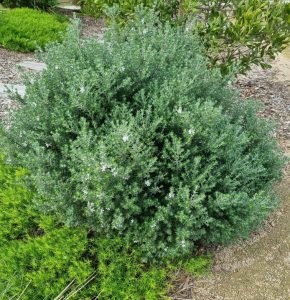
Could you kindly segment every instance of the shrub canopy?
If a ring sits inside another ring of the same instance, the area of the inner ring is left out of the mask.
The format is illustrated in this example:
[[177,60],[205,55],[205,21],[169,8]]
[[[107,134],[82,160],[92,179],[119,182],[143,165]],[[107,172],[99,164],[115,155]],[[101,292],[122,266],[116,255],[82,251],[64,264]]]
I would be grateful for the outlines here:
[[267,122],[256,116],[256,107],[252,102],[240,100],[237,92],[229,86],[228,79],[223,78],[217,70],[208,70],[208,61],[203,57],[201,48],[196,37],[180,28],[162,26],[154,15],[148,13],[121,30],[116,24],[108,30],[103,41],[79,39],[76,28],[71,28],[70,33],[63,44],[51,46],[44,58],[48,68],[39,77],[27,80],[27,93],[23,99],[17,96],[22,106],[11,115],[11,127],[5,130],[10,141],[17,161],[30,170],[33,183],[38,193],[46,201],[34,200],[38,207],[46,212],[52,211],[58,213],[65,222],[72,225],[86,223],[98,234],[108,236],[120,235],[127,241],[136,245],[144,252],[144,259],[156,259],[180,256],[188,253],[201,244],[227,242],[246,235],[258,225],[276,203],[269,191],[273,182],[280,177],[283,160]]

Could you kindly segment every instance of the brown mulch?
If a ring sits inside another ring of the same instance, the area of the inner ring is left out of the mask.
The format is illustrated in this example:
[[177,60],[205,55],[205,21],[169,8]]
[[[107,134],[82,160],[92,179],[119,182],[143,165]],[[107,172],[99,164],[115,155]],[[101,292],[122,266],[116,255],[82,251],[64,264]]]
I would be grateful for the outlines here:
[[104,38],[103,37],[105,25],[104,23],[105,23],[104,19],[100,19],[96,20],[97,19],[87,16],[83,16],[81,17],[82,27],[82,35],[84,38],[93,37],[97,37],[100,39]]
[[34,60],[35,58],[35,54],[33,53],[21,53],[7,50],[0,47],[0,82],[7,84],[14,84],[21,83],[21,79],[19,75],[17,65],[21,62],[25,60]]

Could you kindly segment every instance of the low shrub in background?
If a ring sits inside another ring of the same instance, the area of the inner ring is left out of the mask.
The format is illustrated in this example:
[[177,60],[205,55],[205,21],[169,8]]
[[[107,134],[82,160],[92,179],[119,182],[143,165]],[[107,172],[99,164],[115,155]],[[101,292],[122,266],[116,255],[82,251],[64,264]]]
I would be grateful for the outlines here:
[[117,18],[120,23],[124,23],[135,15],[135,10],[138,5],[141,5],[147,8],[154,8],[155,11],[158,12],[159,18],[164,21],[171,21],[178,14],[180,3],[180,1],[176,0],[133,0],[135,1],[127,0],[120,0],[116,1],[110,0],[101,0],[97,1],[91,0],[81,0],[80,3],[82,6],[82,13],[98,18],[106,15],[107,11],[112,11],[113,15],[117,16]]
[[272,130],[266,121],[256,116],[257,108],[252,102],[241,100],[235,90],[228,86],[228,78],[223,78],[217,70],[208,70],[208,61],[202,55],[203,50],[192,33],[168,25],[162,26],[155,15],[141,13],[139,19],[122,28],[115,25],[108,31],[102,42],[92,39],[80,40],[76,29],[72,29],[63,44],[51,46],[43,56],[48,68],[38,77],[27,81],[27,93],[23,99],[18,97],[21,107],[11,115],[11,127],[6,129],[6,135],[11,143],[12,158],[31,171],[31,179],[42,201],[34,200],[40,210],[59,214],[64,222],[71,225],[86,224],[98,235],[109,237],[120,236],[126,243],[136,246],[142,253],[144,261],[162,260],[184,256],[192,252],[200,244],[231,242],[240,237],[245,237],[258,226],[276,204],[271,192],[272,183],[280,178],[283,158],[272,135]]
[[16,9],[8,10],[1,13],[0,24],[0,45],[5,48],[18,51],[25,52],[33,51],[40,47],[42,48],[49,43],[54,42],[59,42],[62,40],[67,27],[67,23],[65,19],[54,15],[27,8],[18,8]]
[[283,1],[257,0],[244,0],[240,1],[230,0],[223,1],[217,0],[211,1],[203,0],[199,0],[196,5],[201,7],[196,25],[196,29],[204,44],[212,65],[219,66],[223,73],[235,72],[240,73],[244,73],[250,69],[253,64],[266,68],[270,67],[266,60],[270,58],[275,58],[275,55],[282,51],[290,41],[290,27],[287,21],[287,9]]
[[48,10],[52,8],[56,7],[59,2],[58,0],[1,0],[0,3],[4,4],[2,5],[9,8],[18,8],[22,7],[31,8],[35,9]]

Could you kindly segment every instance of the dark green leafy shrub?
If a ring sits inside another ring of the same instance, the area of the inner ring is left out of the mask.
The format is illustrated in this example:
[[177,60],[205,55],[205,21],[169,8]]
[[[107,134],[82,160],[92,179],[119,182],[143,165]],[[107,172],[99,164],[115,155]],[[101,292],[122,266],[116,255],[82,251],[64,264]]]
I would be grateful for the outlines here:
[[139,247],[146,259],[182,256],[191,252],[197,244],[228,242],[247,234],[259,225],[277,203],[269,192],[274,181],[280,178],[283,159],[272,136],[272,130],[266,121],[257,117],[255,104],[240,99],[237,92],[228,86],[228,79],[224,79],[217,70],[207,70],[208,61],[202,56],[202,51],[195,36],[181,29],[160,25],[155,17],[142,14],[142,18],[122,30],[115,25],[107,33],[102,43],[95,40],[80,40],[72,30],[63,44],[52,46],[44,57],[47,67],[41,76],[27,81],[27,95],[21,101],[21,108],[12,114],[11,127],[5,131],[18,161],[31,171],[31,178],[43,202],[37,201],[39,209],[59,213],[67,224],[88,224],[99,234],[104,234],[109,237],[119,235],[126,241]]
[[37,9],[47,10],[51,8],[56,7],[59,2],[58,0],[1,0],[0,3],[4,4],[2,5],[10,8],[25,7]]
[[288,3],[285,5],[286,17],[289,25],[290,23],[290,3]]
[[54,15],[26,8],[20,8],[5,11],[1,13],[0,24],[0,45],[5,48],[18,51],[25,52],[34,51],[38,46],[42,48],[49,43],[61,41],[67,26],[67,22],[65,20]]
[[259,65],[263,67],[271,67],[266,62],[269,57],[274,58],[276,54],[282,51],[290,41],[290,27],[287,21],[287,10],[282,1],[260,0],[216,0],[212,1],[202,0],[196,1],[197,12],[200,16],[197,20],[197,30],[203,41],[212,65],[219,66],[224,74],[233,71],[243,73],[249,70],[252,64]]

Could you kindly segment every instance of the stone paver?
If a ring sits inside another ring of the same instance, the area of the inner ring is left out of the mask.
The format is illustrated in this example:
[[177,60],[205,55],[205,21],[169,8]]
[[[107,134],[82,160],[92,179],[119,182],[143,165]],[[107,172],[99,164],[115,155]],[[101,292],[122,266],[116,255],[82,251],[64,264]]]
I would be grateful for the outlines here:
[[22,62],[18,64],[21,67],[27,70],[31,70],[34,71],[39,72],[43,71],[46,67],[46,64],[41,62],[31,61],[22,61]]
[[77,5],[59,5],[58,8],[69,11],[78,12],[82,11],[81,10],[81,7]]
[[6,95],[7,93],[7,89],[11,89],[19,93],[19,95],[23,97],[25,95],[25,91],[26,89],[24,85],[18,84],[12,85],[14,84],[6,84],[0,83],[0,95]]

